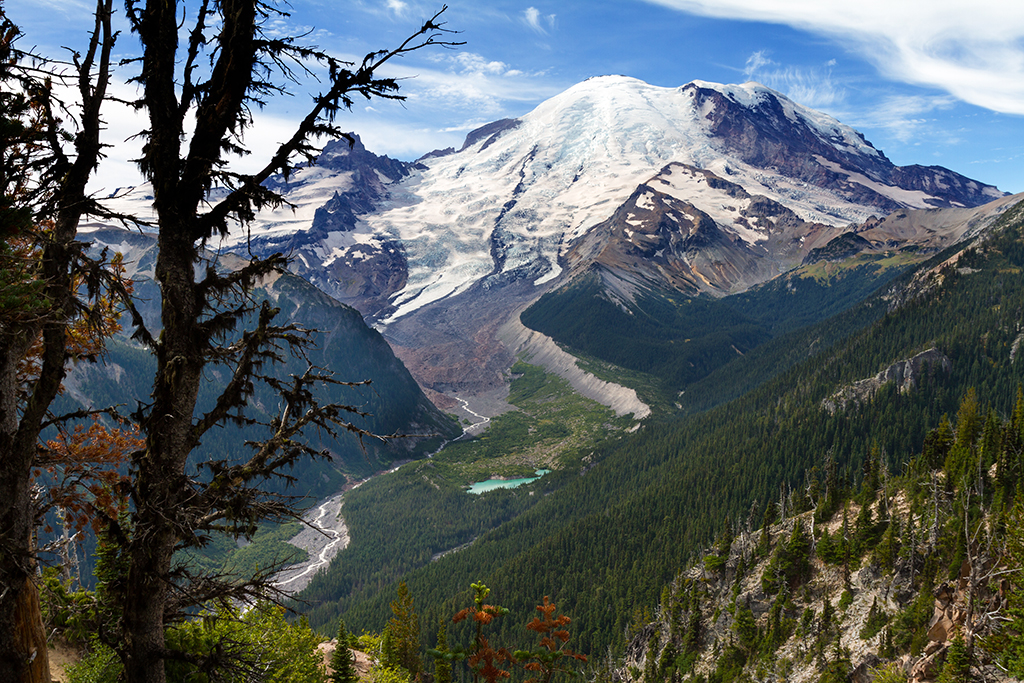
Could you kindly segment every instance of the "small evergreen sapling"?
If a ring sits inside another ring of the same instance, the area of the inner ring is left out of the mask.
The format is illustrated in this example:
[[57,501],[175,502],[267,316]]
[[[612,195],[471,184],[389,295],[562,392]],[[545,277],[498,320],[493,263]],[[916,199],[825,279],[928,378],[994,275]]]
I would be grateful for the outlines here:
[[468,651],[460,649],[442,653],[438,648],[428,651],[431,656],[449,661],[465,660],[471,671],[475,683],[483,680],[489,683],[496,683],[498,680],[511,677],[509,671],[502,668],[503,663],[512,661],[512,653],[503,647],[493,648],[483,633],[483,628],[495,619],[508,614],[507,608],[489,604],[485,602],[491,590],[481,582],[470,584],[475,593],[473,605],[458,612],[451,621],[457,623],[470,617],[476,625],[473,650]]
[[359,677],[355,667],[355,661],[349,645],[349,636],[344,621],[340,619],[337,637],[337,645],[331,658],[330,663],[331,673],[328,679],[333,683],[357,683]]

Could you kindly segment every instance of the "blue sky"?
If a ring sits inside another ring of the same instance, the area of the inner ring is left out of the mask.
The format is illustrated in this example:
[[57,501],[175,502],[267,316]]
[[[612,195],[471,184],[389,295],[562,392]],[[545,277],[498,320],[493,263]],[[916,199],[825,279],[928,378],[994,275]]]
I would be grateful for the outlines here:
[[[359,133],[370,150],[409,161],[433,149],[460,145],[468,130],[496,119],[523,115],[545,99],[592,75],[623,74],[669,88],[697,79],[727,83],[757,81],[857,128],[896,164],[942,165],[1010,192],[1024,192],[1024,3],[1005,0],[710,0],[573,0],[512,2],[451,0],[443,17],[465,45],[455,50],[431,49],[408,55],[389,72],[401,78],[406,102],[358,102],[342,125]],[[289,17],[276,20],[270,31],[310,31],[309,40],[339,56],[360,57],[367,52],[396,45],[441,5],[419,0],[292,0]],[[81,0],[6,0],[7,14],[24,28],[26,44],[54,54],[62,45],[80,46],[89,23],[91,3]],[[275,101],[259,116],[259,129],[248,139],[258,152],[280,139],[308,101],[298,90],[296,96]],[[109,141],[116,145],[102,180],[113,185],[132,173],[126,132],[140,127],[127,112],[111,111]],[[127,56],[137,45],[126,31],[118,49]]]

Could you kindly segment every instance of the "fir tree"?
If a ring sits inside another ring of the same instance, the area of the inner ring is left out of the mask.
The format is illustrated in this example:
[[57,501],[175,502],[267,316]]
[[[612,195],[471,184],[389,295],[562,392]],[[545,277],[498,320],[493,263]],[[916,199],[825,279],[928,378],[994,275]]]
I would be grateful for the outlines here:
[[946,659],[937,683],[967,683],[970,679],[970,669],[971,659],[967,647],[958,633],[947,650]]
[[333,683],[357,683],[359,677],[355,667],[355,661],[349,645],[349,636],[343,619],[339,619],[339,626],[337,634],[337,645],[331,658],[330,663],[331,673],[328,679]]
[[434,657],[434,683],[451,683],[452,677],[452,668],[447,638],[447,628],[446,623],[442,620],[439,624],[437,635],[437,646],[432,653]]
[[763,557],[769,554],[771,547],[771,532],[770,528],[772,523],[771,510],[771,503],[769,502],[765,508],[761,526],[761,531],[756,550],[756,556]]
[[401,582],[398,587],[398,598],[390,604],[394,616],[389,622],[386,630],[390,633],[396,663],[409,672],[413,678],[417,677],[423,667],[420,657],[419,627],[418,618],[413,606],[413,600],[405,582]]
[[759,632],[750,605],[746,602],[742,602],[737,604],[734,616],[733,628],[739,640],[741,646],[749,655],[756,651],[759,639]]
[[[1009,605],[1007,612],[1008,619],[1004,633],[1004,640],[1001,644],[1003,664],[1011,675],[1019,678],[1024,677],[1024,581],[1019,575],[1013,577],[1013,588],[1008,595]],[[1013,562],[1018,566],[1024,566],[1024,513],[1024,496],[1018,491],[1007,529],[1008,539],[1008,549]]]

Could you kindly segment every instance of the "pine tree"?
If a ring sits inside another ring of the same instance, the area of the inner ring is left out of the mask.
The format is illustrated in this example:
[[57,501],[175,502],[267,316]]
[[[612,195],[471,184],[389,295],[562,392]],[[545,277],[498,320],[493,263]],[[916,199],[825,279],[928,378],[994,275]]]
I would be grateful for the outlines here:
[[745,602],[737,603],[734,618],[733,628],[739,640],[740,644],[749,655],[756,651],[759,640],[759,632],[751,609],[749,603]]
[[418,676],[422,668],[422,662],[420,656],[420,646],[418,617],[413,607],[413,600],[405,582],[401,582],[398,587],[396,600],[391,602],[391,609],[394,616],[389,622],[386,630],[390,633],[392,646],[397,663],[409,672],[414,679]]
[[859,501],[863,506],[867,506],[875,501],[879,484],[879,474],[881,458],[877,444],[872,447],[870,454],[865,458],[862,470],[863,477],[860,493],[858,497]]
[[[1001,657],[1005,666],[1011,675],[1019,678],[1024,677],[1024,580],[1018,575],[1012,578],[1013,587],[1008,596],[1009,604]],[[1024,565],[1024,496],[1018,491],[1007,529],[1008,541],[1008,549],[1013,562],[1018,566]]]
[[971,661],[970,654],[961,636],[957,634],[947,650],[946,659],[937,683],[967,683],[970,679],[970,667]]
[[451,683],[452,679],[452,666],[449,658],[450,652],[447,639],[447,628],[446,623],[442,620],[439,624],[437,635],[437,646],[433,652],[434,658],[434,683]]
[[767,503],[765,509],[761,526],[761,531],[756,548],[756,555],[760,557],[764,557],[770,552],[771,546],[771,526],[772,522],[771,513],[771,504]]
[[927,434],[923,447],[923,456],[929,468],[933,470],[942,467],[945,462],[953,443],[953,431],[948,416],[943,414],[937,428]]
[[381,634],[379,645],[379,653],[377,659],[377,665],[381,668],[388,669],[392,669],[400,666],[394,643],[394,637],[389,624],[385,626]]
[[330,664],[331,672],[329,679],[332,683],[357,683],[359,677],[355,667],[355,661],[349,645],[349,636],[343,619],[339,619],[339,626],[337,636],[337,645],[331,658]]
[[834,625],[835,618],[834,609],[829,598],[826,595],[823,605],[822,613],[819,622],[819,640],[823,644],[829,641]]
[[[540,636],[538,644],[531,650],[516,651],[513,656],[518,661],[523,663],[523,668],[534,675],[525,683],[550,683],[557,674],[566,673],[571,675],[575,673],[569,666],[571,660],[585,662],[587,657],[571,650],[567,645],[571,635],[567,628],[572,619],[565,615],[553,616],[556,611],[556,605],[550,601],[549,596],[544,596],[543,604],[535,607],[544,617],[536,617],[525,627]],[[666,673],[675,659],[674,655],[667,657],[663,655],[661,666]]]

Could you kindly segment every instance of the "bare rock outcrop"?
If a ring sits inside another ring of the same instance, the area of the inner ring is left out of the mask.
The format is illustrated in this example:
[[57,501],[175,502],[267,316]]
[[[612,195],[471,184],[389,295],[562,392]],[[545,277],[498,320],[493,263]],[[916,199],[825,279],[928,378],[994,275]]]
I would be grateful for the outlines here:
[[952,364],[949,358],[936,348],[931,348],[916,355],[912,358],[898,361],[889,366],[873,377],[861,380],[842,388],[822,402],[822,406],[831,413],[841,410],[852,404],[859,404],[869,401],[882,386],[890,382],[896,382],[898,391],[904,393],[911,391],[916,387],[926,365],[933,369],[938,368],[947,373],[951,368]]

